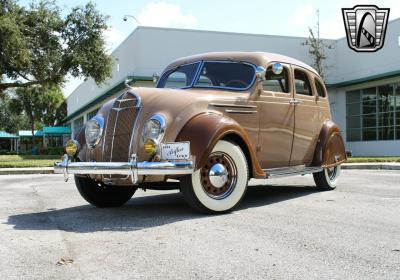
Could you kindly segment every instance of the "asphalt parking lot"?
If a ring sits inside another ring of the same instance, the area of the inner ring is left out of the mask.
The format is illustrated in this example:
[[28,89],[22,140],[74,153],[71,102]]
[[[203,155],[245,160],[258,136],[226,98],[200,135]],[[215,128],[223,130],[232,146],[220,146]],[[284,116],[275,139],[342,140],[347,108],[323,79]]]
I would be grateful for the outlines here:
[[191,211],[177,191],[138,191],[124,207],[111,209],[97,209],[86,204],[77,191],[72,180],[65,184],[60,175],[28,175],[0,176],[0,279],[220,279],[400,279],[400,171],[368,171],[344,170],[342,174],[340,186],[333,192],[319,192],[314,189],[311,175],[253,182],[239,208],[230,214],[215,216],[200,215]]

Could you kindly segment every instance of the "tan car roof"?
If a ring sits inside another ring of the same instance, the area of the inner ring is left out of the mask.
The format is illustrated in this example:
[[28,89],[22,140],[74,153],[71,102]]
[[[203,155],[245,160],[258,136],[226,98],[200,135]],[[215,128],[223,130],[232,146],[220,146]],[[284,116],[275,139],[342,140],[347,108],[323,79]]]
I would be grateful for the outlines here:
[[289,64],[293,64],[304,68],[309,70],[318,75],[317,71],[309,65],[302,62],[296,59],[286,56],[278,54],[265,52],[210,52],[181,58],[169,64],[167,68],[168,69],[184,64],[190,63],[202,60],[226,60],[243,61],[252,63],[256,65],[266,67],[267,64],[271,62],[280,62]]

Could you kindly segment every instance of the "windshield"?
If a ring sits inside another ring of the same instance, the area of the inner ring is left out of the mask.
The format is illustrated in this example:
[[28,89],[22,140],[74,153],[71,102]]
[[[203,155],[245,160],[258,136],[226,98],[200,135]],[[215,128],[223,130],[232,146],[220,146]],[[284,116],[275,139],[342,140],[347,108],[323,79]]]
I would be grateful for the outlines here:
[[204,62],[198,79],[194,86],[195,87],[213,87],[233,89],[242,90],[249,88],[252,84],[255,76],[255,70],[251,65],[243,63],[233,62]]
[[[185,88],[189,87],[204,88],[220,88],[234,90],[245,90],[251,87],[255,79],[255,69],[251,64],[231,61],[206,61],[200,65],[200,62],[184,65],[165,72],[158,83],[157,87],[162,88]],[[201,68],[200,72],[197,71],[200,66]]]

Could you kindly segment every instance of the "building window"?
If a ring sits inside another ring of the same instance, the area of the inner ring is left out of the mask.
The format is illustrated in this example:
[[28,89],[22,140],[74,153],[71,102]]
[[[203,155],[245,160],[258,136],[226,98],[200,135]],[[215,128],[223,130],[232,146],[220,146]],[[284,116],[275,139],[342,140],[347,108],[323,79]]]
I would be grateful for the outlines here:
[[84,121],[83,116],[75,120],[74,121],[74,129],[73,133],[74,131],[74,136],[77,136],[80,132],[84,124]]
[[390,84],[358,90],[346,92],[346,112],[347,134],[347,141],[366,141],[389,140],[400,139],[400,83],[396,84]]
[[96,109],[92,111],[87,114],[87,120],[89,120],[93,118],[97,113],[99,109],[100,108],[96,108]]

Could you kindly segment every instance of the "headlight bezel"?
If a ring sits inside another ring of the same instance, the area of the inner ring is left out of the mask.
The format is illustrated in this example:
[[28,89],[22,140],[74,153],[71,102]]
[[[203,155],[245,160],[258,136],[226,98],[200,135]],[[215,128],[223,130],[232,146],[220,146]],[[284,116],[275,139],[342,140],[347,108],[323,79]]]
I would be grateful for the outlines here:
[[[164,136],[166,128],[166,121],[165,117],[161,114],[157,113],[150,117],[144,124],[142,134],[142,140],[144,144],[147,140],[152,139],[150,140],[157,142],[155,143],[160,143],[162,140]],[[148,130],[148,125],[152,122],[153,122],[157,123],[159,127],[158,130],[158,135],[155,137],[150,135],[149,131]]]
[[[85,135],[86,143],[87,144],[89,148],[93,149],[97,146],[101,139],[103,134],[104,128],[104,119],[102,116],[98,115],[96,115],[86,123],[85,131]],[[89,135],[88,129],[89,130],[91,125],[98,125],[98,132],[96,137],[94,138],[96,139],[90,139],[88,138],[93,137]]]

